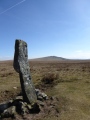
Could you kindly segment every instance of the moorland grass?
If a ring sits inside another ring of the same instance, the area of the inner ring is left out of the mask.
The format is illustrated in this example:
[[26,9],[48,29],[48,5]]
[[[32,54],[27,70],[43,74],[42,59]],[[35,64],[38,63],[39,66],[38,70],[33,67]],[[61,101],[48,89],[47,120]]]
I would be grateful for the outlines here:
[[[40,120],[90,120],[90,62],[84,62],[80,61],[74,62],[73,61],[69,62],[50,62],[30,61],[30,65],[31,75],[35,86],[40,88],[49,96],[57,97],[58,101],[59,99],[58,105],[56,109],[59,111],[59,115],[57,116],[54,115],[50,116],[50,115],[43,118]],[[20,84],[18,72],[17,74],[13,68],[13,64],[12,61],[7,61],[9,62],[4,62],[0,63],[0,102],[7,100],[16,96],[20,91]],[[12,88],[14,87],[17,87],[17,89]]]

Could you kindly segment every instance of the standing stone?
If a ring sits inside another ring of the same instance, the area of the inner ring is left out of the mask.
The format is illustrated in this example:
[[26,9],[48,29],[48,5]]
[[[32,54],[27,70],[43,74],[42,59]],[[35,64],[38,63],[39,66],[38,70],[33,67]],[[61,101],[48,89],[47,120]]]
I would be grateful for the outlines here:
[[28,59],[27,47],[27,43],[21,40],[16,40],[15,43],[15,48],[14,61],[13,66],[14,64],[14,69],[19,73],[21,86],[23,95],[23,100],[28,103],[32,104],[36,103],[37,97],[35,91],[35,90],[31,77],[30,73],[30,69]]

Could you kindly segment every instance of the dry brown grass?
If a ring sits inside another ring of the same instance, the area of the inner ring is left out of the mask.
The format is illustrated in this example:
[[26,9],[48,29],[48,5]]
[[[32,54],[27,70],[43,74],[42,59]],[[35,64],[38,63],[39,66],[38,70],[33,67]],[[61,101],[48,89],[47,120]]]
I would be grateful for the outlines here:
[[[57,116],[53,114],[54,115],[48,115],[41,119],[46,120],[90,120],[90,61],[77,61],[55,62],[50,62],[30,61],[30,66],[32,78],[35,85],[35,86],[40,88],[41,89],[50,96],[52,96],[56,97],[59,101],[57,106],[56,107],[57,111],[60,111],[59,115]],[[13,68],[12,60],[7,62],[0,62],[0,102],[14,98],[20,91],[20,85],[19,76],[15,71]],[[17,89],[12,88],[14,87],[17,87]]]

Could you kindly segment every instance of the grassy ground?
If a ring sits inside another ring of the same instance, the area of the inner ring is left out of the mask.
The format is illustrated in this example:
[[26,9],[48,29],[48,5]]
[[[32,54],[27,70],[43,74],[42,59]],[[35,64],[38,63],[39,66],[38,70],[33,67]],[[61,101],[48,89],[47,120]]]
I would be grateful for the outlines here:
[[[54,114],[52,115],[49,114],[45,116],[45,117],[40,120],[48,120],[90,120],[90,61],[75,61],[67,62],[69,61],[63,62],[54,62],[56,61],[50,62],[43,62],[37,61],[39,62],[34,61],[30,61],[30,68],[33,81],[36,87],[41,89],[47,94],[50,96],[53,96],[57,98],[58,103],[56,107],[56,109],[59,114],[57,115]],[[2,102],[10,99],[15,97],[16,95],[20,93],[20,84],[18,72],[17,74],[13,68],[13,64],[12,61],[8,61],[6,62],[0,62],[0,102]],[[47,81],[48,78],[48,83]]]

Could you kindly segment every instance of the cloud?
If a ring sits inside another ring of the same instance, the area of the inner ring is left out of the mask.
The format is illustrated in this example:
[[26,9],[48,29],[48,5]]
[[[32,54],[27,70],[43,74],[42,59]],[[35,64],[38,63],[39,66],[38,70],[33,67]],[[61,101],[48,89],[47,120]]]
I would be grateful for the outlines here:
[[67,58],[78,59],[90,59],[90,51],[86,51],[78,50],[76,51],[71,55]]
[[12,60],[14,58],[11,56],[1,56],[0,59],[0,61],[7,60]]
[[26,1],[27,0],[21,0],[23,1],[19,2],[16,4],[3,11],[0,13],[0,15],[8,11],[17,6]]

